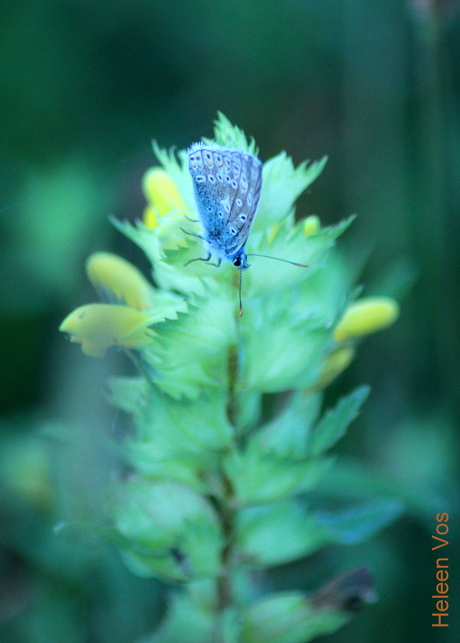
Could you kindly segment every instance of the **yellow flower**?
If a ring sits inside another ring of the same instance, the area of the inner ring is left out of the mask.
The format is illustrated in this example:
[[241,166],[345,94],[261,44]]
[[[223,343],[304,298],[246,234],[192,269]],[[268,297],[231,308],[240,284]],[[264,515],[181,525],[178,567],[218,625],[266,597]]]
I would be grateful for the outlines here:
[[115,346],[140,349],[151,344],[153,333],[148,327],[151,323],[151,316],[132,307],[107,304],[88,304],[78,308],[68,315],[59,327],[60,330],[68,334],[71,342],[81,343],[83,352],[88,355],[96,357],[102,357],[108,347]]
[[397,318],[399,314],[399,307],[396,301],[390,298],[382,297],[369,297],[356,301],[348,307],[336,328],[334,334],[334,340],[340,343],[359,336],[375,332],[383,329],[391,325]]
[[355,351],[349,346],[342,346],[331,352],[326,358],[317,384],[315,388],[321,389],[327,386],[341,373],[349,366],[355,355]]
[[319,231],[321,226],[321,221],[317,215],[311,215],[304,220],[303,225],[305,236],[309,236]]
[[86,271],[89,279],[98,292],[107,297],[109,301],[113,300],[124,303],[139,310],[145,310],[152,307],[152,287],[139,270],[132,264],[115,254],[104,252],[96,252],[89,257],[86,264]]
[[182,198],[176,185],[168,173],[160,167],[153,167],[148,170],[143,177],[142,184],[143,191],[148,203],[144,211],[143,219],[146,226],[154,229],[157,225],[157,216],[163,217],[173,210],[181,210],[177,213],[177,217],[183,215],[188,209]]

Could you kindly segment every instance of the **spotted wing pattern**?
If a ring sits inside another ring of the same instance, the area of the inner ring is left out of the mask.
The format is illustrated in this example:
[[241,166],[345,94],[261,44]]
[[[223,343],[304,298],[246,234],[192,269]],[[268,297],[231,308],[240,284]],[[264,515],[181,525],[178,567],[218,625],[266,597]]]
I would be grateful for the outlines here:
[[256,157],[239,151],[217,146],[209,146],[199,143],[192,146],[189,151],[189,167],[192,178],[197,205],[206,240],[212,253],[219,258],[231,261],[245,244],[259,203],[262,181],[262,164]]

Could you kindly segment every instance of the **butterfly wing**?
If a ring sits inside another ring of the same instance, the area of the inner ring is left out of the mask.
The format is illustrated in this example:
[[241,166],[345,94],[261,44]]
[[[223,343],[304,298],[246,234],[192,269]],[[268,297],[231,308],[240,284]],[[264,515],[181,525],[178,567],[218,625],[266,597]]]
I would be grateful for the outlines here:
[[212,252],[218,257],[231,261],[233,257],[245,245],[255,215],[260,197],[262,178],[262,165],[255,156],[217,146],[206,146],[196,143],[189,151],[189,167],[193,182],[196,200],[200,217],[205,233],[205,238]]
[[250,155],[235,152],[231,152],[231,157],[233,180],[233,185],[237,184],[229,215],[227,231],[224,240],[226,251],[229,255],[234,254],[245,245],[256,213],[260,197],[262,182],[262,165],[258,159]]

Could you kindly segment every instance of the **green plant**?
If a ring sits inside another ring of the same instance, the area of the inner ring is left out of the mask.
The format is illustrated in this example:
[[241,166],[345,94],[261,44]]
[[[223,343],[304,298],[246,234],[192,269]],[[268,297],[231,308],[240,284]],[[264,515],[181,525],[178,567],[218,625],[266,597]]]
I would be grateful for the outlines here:
[[[107,348],[116,345],[127,351],[139,369],[139,376],[111,380],[111,403],[132,415],[136,429],[122,444],[128,472],[108,489],[106,513],[111,524],[110,534],[132,572],[182,585],[181,592],[172,593],[170,610],[151,642],[300,643],[335,630],[348,620],[350,605],[372,598],[372,579],[366,569],[340,576],[309,596],[299,591],[262,595],[253,572],[304,557],[331,543],[358,543],[392,521],[402,509],[397,501],[385,498],[331,512],[309,510],[308,496],[335,464],[329,452],[357,414],[368,393],[368,387],[360,387],[321,414],[323,390],[352,360],[357,342],[365,334],[388,326],[398,315],[397,303],[384,297],[354,301],[348,270],[335,250],[335,241],[350,225],[352,218],[325,229],[315,215],[295,223],[294,200],[320,175],[326,160],[295,168],[284,152],[264,164],[261,203],[246,247],[253,252],[307,263],[308,269],[257,257],[243,276],[244,316],[239,315],[237,290],[239,274],[229,263],[217,269],[189,260],[202,255],[201,241],[184,234],[183,226],[194,227],[184,216],[195,211],[186,151],[171,155],[155,147],[155,152],[163,167],[150,170],[143,181],[148,203],[142,224],[113,223],[143,249],[153,266],[154,287],[129,262],[105,252],[91,256],[87,265],[88,277],[108,302],[80,307],[65,319],[60,328],[89,355],[102,356]],[[214,133],[218,144],[255,153],[255,145],[220,114]]]

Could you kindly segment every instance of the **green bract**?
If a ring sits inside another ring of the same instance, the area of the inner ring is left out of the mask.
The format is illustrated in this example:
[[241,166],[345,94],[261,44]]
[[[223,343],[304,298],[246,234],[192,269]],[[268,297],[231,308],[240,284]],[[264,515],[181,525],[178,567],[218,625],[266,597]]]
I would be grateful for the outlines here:
[[[156,643],[257,643],[301,643],[339,628],[348,618],[346,603],[311,600],[297,592],[262,597],[251,581],[251,571],[295,560],[332,543],[356,544],[386,525],[402,511],[399,502],[385,497],[327,512],[309,509],[310,496],[335,464],[328,452],[343,435],[369,393],[363,386],[342,399],[331,409],[322,412],[322,389],[351,362],[361,327],[367,333],[383,324],[364,320],[362,315],[375,314],[375,305],[359,305],[352,316],[343,317],[353,289],[334,244],[353,219],[322,229],[318,217],[295,222],[294,201],[320,175],[326,160],[295,166],[284,152],[264,164],[260,205],[245,250],[308,265],[307,269],[263,257],[250,257],[250,268],[242,274],[243,317],[239,315],[238,289],[239,271],[225,261],[219,268],[190,260],[205,256],[201,240],[184,232],[200,233],[186,152],[168,153],[154,146],[163,170],[150,172],[143,186],[149,202],[144,223],[113,223],[143,250],[152,265],[153,287],[130,265],[109,255],[97,255],[88,263],[90,279],[111,304],[104,304],[104,328],[96,327],[98,315],[85,316],[85,327],[73,312],[61,327],[93,355],[101,355],[110,344],[124,347],[139,368],[139,377],[116,379],[110,383],[110,403],[131,415],[136,428],[123,443],[126,474],[108,489],[106,513],[128,567],[140,575],[154,575],[185,586],[171,601],[171,609],[157,633],[149,641]],[[215,130],[215,143],[256,154],[255,144],[220,114]],[[120,319],[116,334],[107,331],[110,313]],[[347,333],[333,334],[342,319],[346,319]],[[352,599],[366,599],[357,582]],[[168,212],[168,204],[184,205]]]

